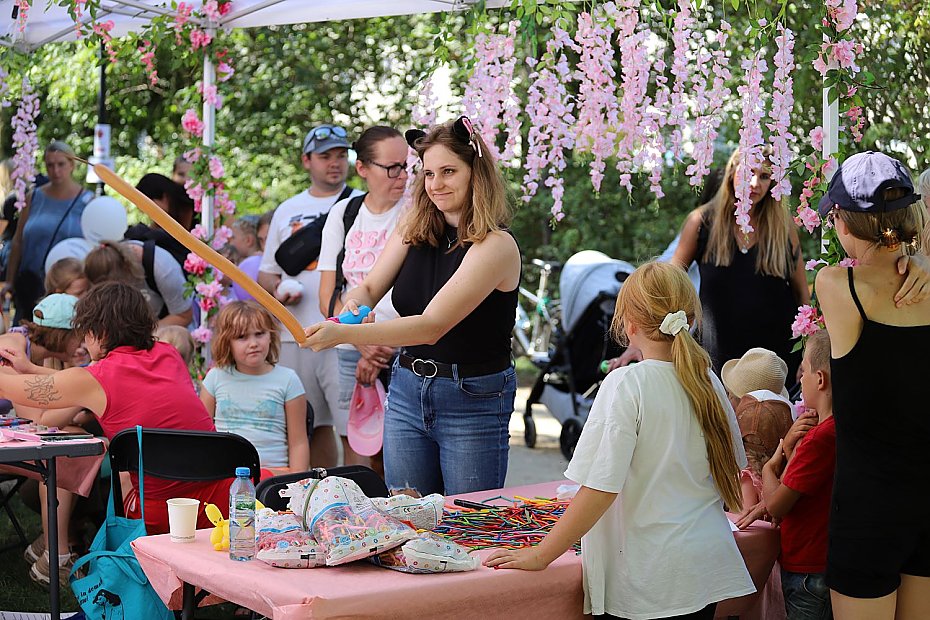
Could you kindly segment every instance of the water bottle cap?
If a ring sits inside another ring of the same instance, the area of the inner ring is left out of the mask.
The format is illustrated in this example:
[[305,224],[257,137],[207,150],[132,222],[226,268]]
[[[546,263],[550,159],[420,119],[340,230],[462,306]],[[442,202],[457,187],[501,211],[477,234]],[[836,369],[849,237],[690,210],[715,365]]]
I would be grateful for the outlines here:
[[251,477],[251,471],[249,467],[237,467],[234,474],[238,477]]

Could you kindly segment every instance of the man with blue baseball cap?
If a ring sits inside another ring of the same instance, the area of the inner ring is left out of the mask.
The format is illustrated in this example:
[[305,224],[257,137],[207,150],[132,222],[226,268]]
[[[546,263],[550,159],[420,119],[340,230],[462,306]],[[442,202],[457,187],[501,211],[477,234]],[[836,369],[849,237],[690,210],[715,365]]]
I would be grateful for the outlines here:
[[[282,243],[298,230],[327,215],[335,203],[362,193],[347,186],[349,143],[346,130],[338,124],[319,124],[308,132],[301,143],[301,161],[312,182],[308,189],[282,203],[275,211],[270,224],[259,269],[258,282],[287,306],[303,326],[323,321],[318,302],[319,276],[315,260],[296,276],[287,276],[274,257]],[[335,349],[319,352],[300,349],[289,332],[282,328],[279,362],[297,373],[303,384],[308,402],[314,412],[314,431],[310,449],[311,465],[315,467],[331,467],[337,465],[337,449],[332,412],[339,404],[338,364]]]

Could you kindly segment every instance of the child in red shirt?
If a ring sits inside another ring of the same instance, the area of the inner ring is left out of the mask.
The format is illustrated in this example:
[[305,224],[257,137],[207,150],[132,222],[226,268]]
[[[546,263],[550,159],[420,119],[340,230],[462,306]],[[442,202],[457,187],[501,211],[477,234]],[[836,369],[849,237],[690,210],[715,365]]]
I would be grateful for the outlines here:
[[827,620],[832,618],[830,592],[825,582],[829,516],[835,464],[835,426],[832,414],[832,386],[830,378],[830,338],[823,329],[808,338],[801,366],[801,384],[804,404],[817,412],[818,424],[809,430],[791,455],[787,465],[783,467],[785,458],[781,446],[763,468],[762,474],[765,504],[770,515],[781,518],[781,567],[782,585],[788,620]]

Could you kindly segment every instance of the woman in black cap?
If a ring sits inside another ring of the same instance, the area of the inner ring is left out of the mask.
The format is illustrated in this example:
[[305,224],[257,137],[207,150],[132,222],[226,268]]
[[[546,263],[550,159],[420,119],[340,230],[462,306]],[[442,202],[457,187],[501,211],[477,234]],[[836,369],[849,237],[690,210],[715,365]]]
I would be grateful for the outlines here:
[[926,405],[926,378],[930,372],[930,299],[899,308],[892,299],[904,280],[896,265],[902,255],[914,255],[921,247],[921,234],[926,224],[926,212],[903,164],[881,153],[867,152],[849,157],[835,174],[819,211],[834,222],[839,240],[847,254],[858,261],[858,267],[824,267],[817,276],[816,289],[831,340],[833,395],[837,439],[836,468],[830,523],[827,577],[835,618],[926,618],[930,605],[930,498],[926,491],[930,486],[930,420]]

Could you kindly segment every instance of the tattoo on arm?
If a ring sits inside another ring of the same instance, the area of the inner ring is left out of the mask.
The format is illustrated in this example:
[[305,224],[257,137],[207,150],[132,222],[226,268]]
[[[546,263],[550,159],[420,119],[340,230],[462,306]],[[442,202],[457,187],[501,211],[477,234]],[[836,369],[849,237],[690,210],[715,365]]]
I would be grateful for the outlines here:
[[42,406],[47,406],[53,402],[61,399],[61,395],[54,383],[54,376],[36,376],[25,381],[25,390],[27,398]]

